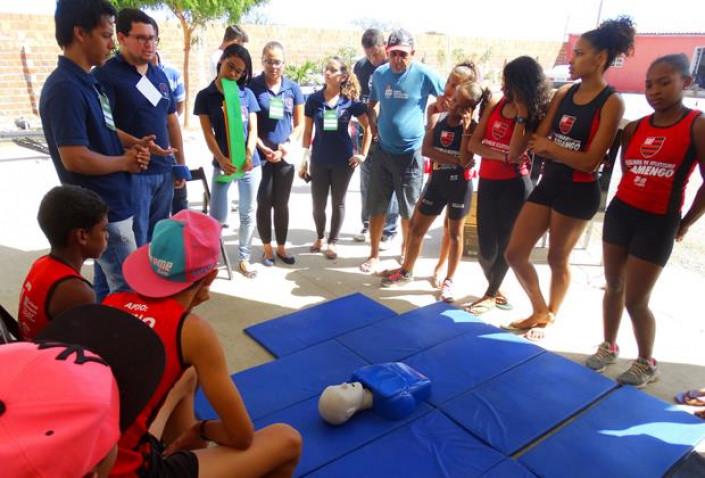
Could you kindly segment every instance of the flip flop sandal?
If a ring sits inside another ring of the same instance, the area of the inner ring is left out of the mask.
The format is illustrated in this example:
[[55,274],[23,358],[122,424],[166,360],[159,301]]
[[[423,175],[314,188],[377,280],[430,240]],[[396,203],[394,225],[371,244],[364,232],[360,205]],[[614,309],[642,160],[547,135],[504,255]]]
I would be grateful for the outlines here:
[[687,405],[692,406],[705,406],[705,390],[694,389],[679,393],[674,397],[674,401],[679,404]]
[[539,323],[533,325],[529,327],[517,327],[516,323],[524,321],[513,322],[509,324],[504,325],[500,325],[501,328],[509,331],[518,332],[528,332],[532,329],[537,328],[545,328],[550,325],[552,325],[555,321],[555,316],[551,313],[549,313],[549,321],[543,324]]
[[495,304],[497,309],[505,311],[513,310],[513,305],[508,302],[506,298],[502,295],[497,295],[495,298]]
[[250,279],[254,279],[257,275],[257,270],[255,269],[247,269],[243,264],[243,262],[240,262],[239,266],[239,270],[246,278]]
[[526,339],[533,342],[542,341],[545,337],[547,332],[545,327],[535,327],[528,330],[523,336]]
[[493,309],[497,305],[491,303],[492,299],[491,297],[487,297],[479,300],[467,307],[464,307],[466,311],[476,316],[481,315]]
[[311,245],[309,249],[310,252],[312,253],[316,253],[321,252],[321,246]]
[[337,259],[338,255],[336,251],[330,249],[326,249],[325,253],[324,253],[326,258],[330,260],[334,260]]

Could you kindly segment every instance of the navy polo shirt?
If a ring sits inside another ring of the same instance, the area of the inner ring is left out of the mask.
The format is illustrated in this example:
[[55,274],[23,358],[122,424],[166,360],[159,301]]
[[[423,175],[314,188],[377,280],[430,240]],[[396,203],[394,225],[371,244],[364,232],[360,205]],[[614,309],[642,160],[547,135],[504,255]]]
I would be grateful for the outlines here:
[[108,217],[110,223],[128,218],[133,215],[131,199],[131,176],[127,171],[103,175],[86,175],[67,171],[61,161],[58,148],[64,146],[84,146],[97,153],[108,156],[120,156],[124,154],[124,150],[115,132],[108,128],[105,121],[98,94],[102,89],[96,79],[72,61],[63,56],[59,56],[58,66],[48,77],[41,91],[40,104],[40,114],[44,133],[55,168],[62,184],[78,185],[94,191],[106,202],[109,208]]
[[[353,152],[353,144],[349,133],[348,126],[352,116],[359,116],[367,112],[366,105],[358,101],[353,101],[341,95],[334,107],[325,103],[324,90],[320,90],[312,94],[307,100],[305,106],[305,116],[314,119],[315,132],[312,150],[312,161],[318,163],[331,166],[340,165],[346,165]],[[334,131],[325,131],[323,125],[323,118],[325,110],[336,110],[338,119],[338,128]]]
[[[249,86],[255,96],[260,107],[260,111],[258,114],[258,135],[268,147],[276,149],[280,143],[286,142],[291,134],[293,127],[292,121],[294,106],[303,104],[304,102],[302,91],[297,83],[283,76],[280,91],[276,94],[269,89],[266,84],[264,74],[260,75],[252,79]],[[269,107],[271,98],[276,96],[280,97],[284,104],[284,114],[282,118],[278,120],[269,118]]]
[[[104,86],[113,107],[113,117],[118,128],[138,138],[152,134],[156,135],[155,141],[161,148],[169,148],[169,140],[167,124],[167,116],[175,112],[175,102],[172,95],[169,81],[165,74],[160,68],[149,63],[146,74],[147,78],[162,95],[160,100],[155,107],[136,87],[142,76],[133,65],[129,64],[119,53],[109,60],[102,66],[95,69],[93,73],[100,83]],[[170,172],[175,162],[173,156],[163,156],[151,155],[149,168],[141,174],[159,174]]]
[[[208,115],[219,147],[225,156],[229,157],[229,148],[227,142],[227,137],[224,113],[224,96],[217,88],[214,80],[209,86],[199,92],[196,97],[194,108],[194,115]],[[239,95],[245,139],[246,144],[249,128],[249,114],[253,112],[257,113],[261,110],[253,93],[249,88],[245,87],[240,89]],[[256,147],[252,159],[253,168],[259,166],[261,162]],[[212,164],[217,165],[215,161]]]

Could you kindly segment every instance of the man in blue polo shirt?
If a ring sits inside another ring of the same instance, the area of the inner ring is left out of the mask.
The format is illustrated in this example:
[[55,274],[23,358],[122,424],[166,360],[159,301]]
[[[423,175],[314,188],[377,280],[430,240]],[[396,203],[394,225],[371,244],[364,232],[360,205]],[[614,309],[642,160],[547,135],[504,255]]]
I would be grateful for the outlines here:
[[137,145],[126,151],[118,138],[109,102],[102,87],[89,72],[92,67],[102,64],[114,48],[113,31],[114,7],[106,0],[58,0],[55,15],[56,40],[64,54],[59,57],[57,68],[47,78],[40,96],[40,116],[51,157],[61,182],[85,187],[97,193],[109,206],[108,243],[105,253],[97,260],[94,288],[99,300],[110,292],[127,289],[122,274],[122,261],[136,248],[132,230],[131,173],[137,173],[149,165],[149,154],[146,148]]
[[125,8],[117,14],[116,29],[121,51],[94,72],[95,76],[105,87],[112,104],[116,126],[123,145],[140,144],[148,145],[152,154],[149,169],[133,177],[132,196],[135,212],[133,228],[138,247],[150,241],[155,223],[170,216],[174,187],[173,165],[175,155],[177,164],[185,164],[181,132],[168,79],[162,70],[152,64],[158,41],[153,19],[140,10]]
[[[396,194],[402,219],[402,256],[405,247],[410,217],[421,192],[423,177],[423,160],[421,149],[424,133],[424,115],[429,95],[440,96],[445,88],[439,76],[422,64],[413,61],[414,49],[414,38],[405,30],[401,29],[391,32],[386,45],[390,63],[377,67],[372,76],[368,111],[370,115],[372,132],[380,139],[370,153],[373,158],[372,171],[368,194],[368,201],[370,213],[370,232],[371,250],[369,258],[360,267],[365,272],[375,271],[379,261],[379,246],[386,213],[392,193]],[[375,108],[379,103],[379,117],[375,118]]]

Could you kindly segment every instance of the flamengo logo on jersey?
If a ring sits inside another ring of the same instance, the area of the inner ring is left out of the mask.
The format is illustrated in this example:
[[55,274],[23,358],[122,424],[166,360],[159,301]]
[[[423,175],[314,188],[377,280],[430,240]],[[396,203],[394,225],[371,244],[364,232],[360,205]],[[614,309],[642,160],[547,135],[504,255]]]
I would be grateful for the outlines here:
[[660,151],[662,147],[665,142],[666,138],[662,136],[658,137],[647,137],[644,141],[640,147],[640,152],[643,158],[647,159],[653,157]]
[[501,121],[495,121],[492,127],[492,137],[496,140],[500,140],[504,138],[507,132],[508,128],[508,123]]
[[567,115],[563,115],[559,122],[559,128],[560,132],[566,135],[570,132],[576,120],[576,116]]
[[440,136],[440,140],[441,144],[445,147],[449,147],[453,142],[455,135],[456,134],[452,131],[442,130]]

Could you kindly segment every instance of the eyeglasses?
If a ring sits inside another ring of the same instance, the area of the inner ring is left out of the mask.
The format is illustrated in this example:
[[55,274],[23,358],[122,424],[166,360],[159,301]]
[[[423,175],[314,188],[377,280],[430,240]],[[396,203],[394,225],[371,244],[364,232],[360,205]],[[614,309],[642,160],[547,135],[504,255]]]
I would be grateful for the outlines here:
[[159,38],[153,35],[148,36],[144,35],[137,35],[129,34],[126,36],[136,38],[137,42],[143,45],[150,43],[157,45],[159,44],[160,40]]
[[409,53],[404,51],[397,50],[393,50],[389,52],[389,56],[392,57],[399,57],[403,59],[406,59],[409,55]]
[[283,61],[282,60],[274,59],[262,59],[263,63],[269,66],[272,66],[277,67],[282,65],[283,63]]

